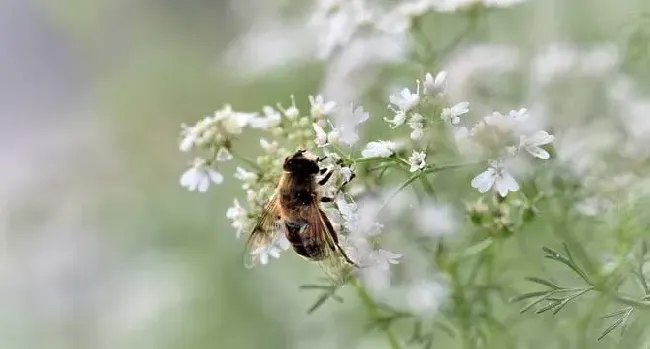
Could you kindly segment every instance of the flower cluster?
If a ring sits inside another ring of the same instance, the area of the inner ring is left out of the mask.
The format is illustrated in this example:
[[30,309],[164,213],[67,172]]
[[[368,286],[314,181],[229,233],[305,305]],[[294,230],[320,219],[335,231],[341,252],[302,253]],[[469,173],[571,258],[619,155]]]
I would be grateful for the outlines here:
[[364,0],[319,0],[311,19],[311,24],[319,29],[321,36],[320,40],[321,56],[326,57],[351,42],[355,35],[359,35],[371,32],[383,34],[404,34],[411,28],[416,20],[430,12],[448,12],[467,11],[483,7],[510,7],[526,0],[416,0],[401,1],[391,6],[387,6],[381,2]]

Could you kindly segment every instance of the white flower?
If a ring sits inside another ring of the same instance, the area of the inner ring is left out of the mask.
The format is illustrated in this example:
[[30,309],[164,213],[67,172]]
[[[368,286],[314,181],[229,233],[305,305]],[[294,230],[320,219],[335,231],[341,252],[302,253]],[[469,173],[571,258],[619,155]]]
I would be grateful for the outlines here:
[[269,257],[280,258],[280,252],[289,248],[291,244],[287,239],[285,235],[281,231],[277,231],[273,241],[269,244],[265,246],[258,246],[255,250],[251,251],[251,255],[253,255],[255,259],[259,260],[260,263],[264,265],[268,264],[269,260]]
[[264,106],[263,111],[265,117],[261,117],[255,116],[251,117],[249,121],[250,126],[254,128],[260,128],[265,129],[275,127],[280,125],[281,119],[281,114],[273,108],[269,106]]
[[457,221],[454,216],[452,207],[433,203],[427,203],[418,210],[414,210],[414,219],[421,231],[426,234],[434,237],[445,236],[449,236],[457,231]]
[[424,280],[411,285],[406,293],[406,297],[407,305],[410,311],[419,314],[431,314],[437,312],[448,294],[447,288],[440,282],[432,281],[424,281]]
[[549,159],[550,155],[547,151],[540,147],[540,146],[552,143],[554,140],[554,136],[545,131],[538,131],[530,135],[521,135],[520,138],[519,148],[525,150],[533,156],[540,159]]
[[445,121],[449,122],[453,125],[459,124],[460,120],[459,116],[463,115],[469,112],[469,102],[461,102],[454,105],[450,107],[443,108],[441,115],[441,119]]
[[418,113],[414,113],[411,117],[408,123],[412,130],[413,131],[409,134],[411,139],[416,141],[422,139],[422,138],[424,134],[424,117]]
[[290,120],[294,120],[298,118],[300,114],[299,110],[298,109],[295,104],[295,99],[293,95],[290,96],[292,103],[290,107],[286,109],[282,107],[283,106],[279,104],[277,105],[278,109],[282,111],[286,118]]
[[479,191],[479,192],[484,193],[490,190],[494,186],[498,192],[503,197],[505,197],[509,191],[519,191],[519,186],[515,179],[505,170],[500,162],[494,160],[486,170],[475,177],[471,182],[471,186]]
[[239,134],[242,132],[242,128],[246,126],[251,118],[258,116],[256,113],[248,113],[234,112],[230,105],[225,105],[222,109],[215,112],[213,118],[214,122],[219,122],[221,126],[222,126],[226,133],[231,134]]
[[384,270],[388,270],[391,264],[399,264],[402,257],[402,255],[385,250],[381,249],[370,252],[369,260],[371,261],[372,265]]
[[413,151],[412,155],[410,156],[408,160],[410,165],[410,172],[415,172],[415,171],[423,169],[426,165],[426,161],[425,160],[426,156],[426,152],[421,152]]
[[221,147],[217,153],[216,158],[217,161],[228,161],[232,159],[233,158],[228,149]]
[[247,229],[247,214],[246,210],[241,207],[237,199],[235,199],[232,207],[228,208],[226,215],[227,219],[232,221],[231,226],[236,229],[236,237],[239,238],[243,232]]
[[313,127],[315,131],[316,135],[315,142],[318,147],[322,147],[326,145],[327,145],[327,134],[322,127],[317,124],[318,123],[313,123]]
[[206,192],[211,182],[218,184],[223,183],[223,176],[215,170],[207,165],[205,160],[198,158],[196,158],[192,167],[183,173],[180,179],[180,185],[186,188],[190,191],[198,190],[200,192]]
[[179,144],[179,150],[183,152],[188,152],[193,148],[198,137],[198,134],[195,127],[184,127],[184,128],[181,134],[182,135],[182,139]]
[[369,113],[365,112],[361,106],[354,108],[353,105],[350,109],[351,113],[348,112],[338,118],[337,126],[336,130],[338,130],[337,136],[339,141],[351,146],[355,144],[359,139],[357,131],[358,126],[369,119]]
[[234,175],[235,178],[248,183],[254,182],[257,178],[259,176],[253,172],[248,171],[240,167],[236,167],[236,172]]
[[319,118],[328,115],[333,112],[336,107],[336,102],[333,101],[325,102],[322,95],[317,95],[316,97],[309,95],[309,99],[311,107],[310,113],[313,118]]
[[385,141],[379,140],[381,141],[374,141],[367,144],[365,148],[362,152],[362,158],[372,158],[379,157],[383,158],[390,157],[394,152],[396,148],[396,144],[391,141]]
[[385,119],[383,120],[393,125],[390,127],[395,128],[401,126],[406,120],[406,114],[404,111],[398,110],[400,111],[394,110],[395,111],[395,115],[393,119],[383,118]]
[[274,142],[270,142],[264,138],[260,138],[260,147],[266,152],[270,154],[273,154],[277,152],[279,146],[277,142],[273,141]]
[[447,71],[440,71],[436,76],[434,80],[433,76],[429,73],[426,74],[423,84],[423,93],[430,96],[443,95],[445,91],[447,82]]
[[389,97],[390,103],[394,104],[400,111],[407,112],[416,106],[420,103],[420,83],[418,79],[417,84],[417,88],[415,93],[411,93],[409,89],[405,88],[397,95],[392,95]]

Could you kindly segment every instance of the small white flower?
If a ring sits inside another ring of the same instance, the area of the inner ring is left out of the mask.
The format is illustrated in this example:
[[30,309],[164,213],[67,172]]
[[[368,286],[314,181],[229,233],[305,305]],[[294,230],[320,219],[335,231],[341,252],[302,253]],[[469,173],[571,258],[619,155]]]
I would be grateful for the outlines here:
[[313,127],[315,131],[316,135],[315,142],[318,147],[322,147],[326,145],[327,145],[327,134],[322,127],[317,124],[318,123],[313,123]]
[[358,126],[369,119],[369,113],[364,111],[364,110],[361,106],[354,108],[353,105],[350,109],[353,113],[347,113],[338,117],[337,128],[338,132],[337,137],[339,141],[351,146],[355,144],[359,139],[357,130]]
[[505,197],[509,191],[519,191],[519,186],[515,179],[505,170],[500,162],[494,160],[486,170],[475,177],[471,182],[471,186],[479,191],[479,192],[484,193],[490,190],[494,186],[498,192],[503,197]]
[[297,119],[300,115],[300,113],[298,109],[295,104],[295,99],[293,95],[290,96],[292,103],[290,107],[286,109],[282,107],[283,106],[279,104],[277,105],[278,109],[282,111],[286,118],[290,120],[293,120]]
[[554,140],[554,136],[545,131],[538,131],[530,135],[521,135],[520,138],[519,148],[525,150],[533,156],[540,159],[549,159],[550,155],[547,151],[540,147],[540,146],[552,143]]
[[353,173],[352,169],[348,167],[341,167],[339,172],[344,183],[351,181]]
[[411,139],[416,141],[422,139],[424,135],[424,117],[418,113],[414,113],[411,117],[408,123],[412,130],[413,131],[409,134]]
[[180,179],[180,185],[186,188],[190,191],[198,190],[200,192],[206,192],[211,182],[215,184],[219,184],[223,182],[223,176],[218,172],[212,168],[207,166],[205,160],[198,158],[196,158],[192,167],[183,173]]
[[406,119],[406,114],[405,112],[400,110],[399,111],[393,110],[395,111],[395,115],[393,119],[384,118],[384,122],[385,121],[391,124],[392,124],[391,128],[396,128],[400,126],[405,123]]
[[529,117],[529,114],[527,109],[526,108],[522,108],[518,110],[513,110],[509,111],[508,116],[509,117],[515,121],[518,122],[526,121]]
[[242,128],[246,126],[251,118],[258,116],[256,113],[248,113],[234,112],[230,105],[225,105],[222,109],[215,112],[213,118],[214,122],[219,122],[221,126],[222,126],[226,133],[231,134],[239,134],[242,132]]
[[410,172],[414,172],[423,169],[426,165],[426,153],[424,152],[413,151],[412,155],[410,156],[408,160],[410,165]]
[[418,79],[417,84],[417,88],[415,93],[411,93],[409,89],[405,88],[397,95],[391,95],[389,98],[391,104],[396,105],[399,111],[408,112],[420,103],[420,83]]
[[233,206],[227,209],[226,215],[227,219],[232,221],[231,225],[236,229],[236,236],[238,239],[245,230],[246,230],[247,226],[247,211],[241,207],[237,199],[234,200]]
[[274,142],[270,142],[264,138],[260,138],[260,147],[268,153],[271,154],[277,152],[279,146],[277,142],[273,141]]
[[248,171],[240,167],[236,167],[236,172],[234,175],[235,178],[240,180],[244,182],[250,183],[256,181],[258,176],[253,172]]
[[193,148],[198,137],[198,134],[195,127],[185,127],[184,125],[181,135],[182,135],[182,139],[179,144],[179,150],[183,152],[188,152]]
[[460,120],[460,116],[465,114],[469,112],[469,102],[461,102],[454,105],[450,107],[443,108],[441,115],[441,119],[445,121],[449,122],[453,125],[459,124]]
[[255,116],[250,118],[249,123],[251,127],[265,129],[275,127],[280,125],[281,119],[281,114],[273,108],[269,106],[264,106],[263,111],[265,117],[261,117]]
[[379,249],[370,253],[370,260],[372,261],[373,265],[381,269],[388,270],[391,264],[399,264],[402,257],[402,255],[385,250]]
[[362,158],[374,158],[379,157],[383,158],[390,157],[394,152],[396,148],[396,144],[391,141],[385,141],[379,140],[381,141],[374,141],[367,144],[365,148],[362,152]]
[[432,75],[433,74],[427,73],[425,77],[423,84],[423,94],[430,96],[443,95],[445,91],[447,83],[447,71],[441,71],[436,75],[435,80]]
[[325,102],[322,95],[317,95],[316,97],[309,95],[309,99],[311,107],[310,113],[313,118],[320,118],[324,116],[328,115],[333,112],[336,107],[336,102],[333,101]]
[[265,246],[258,246],[255,250],[251,251],[251,255],[258,259],[261,264],[264,265],[268,264],[269,261],[269,257],[280,258],[280,252],[289,248],[290,244],[285,235],[279,231],[278,231],[273,241],[269,244]]
[[224,148],[220,148],[218,152],[217,151],[216,160],[219,161],[228,161],[232,159],[233,158],[228,149]]

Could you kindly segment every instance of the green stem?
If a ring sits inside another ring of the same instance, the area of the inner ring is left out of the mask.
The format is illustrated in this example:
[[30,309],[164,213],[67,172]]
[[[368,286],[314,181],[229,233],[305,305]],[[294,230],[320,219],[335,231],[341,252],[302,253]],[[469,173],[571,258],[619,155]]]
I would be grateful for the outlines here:
[[234,152],[230,148],[229,152],[233,157],[246,163],[260,173],[261,169],[257,163],[253,160],[249,158]]
[[[368,313],[372,319],[376,319],[379,317],[378,308],[376,304],[372,298],[359,279],[354,279],[351,283],[355,288],[359,297],[366,308]],[[399,342],[395,336],[392,332],[389,327],[381,327],[386,336],[392,349],[401,349]]]

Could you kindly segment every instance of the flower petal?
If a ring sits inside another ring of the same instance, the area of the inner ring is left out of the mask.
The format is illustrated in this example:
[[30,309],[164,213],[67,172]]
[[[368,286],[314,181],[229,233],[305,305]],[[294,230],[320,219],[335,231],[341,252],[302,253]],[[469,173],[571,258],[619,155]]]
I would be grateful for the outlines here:
[[490,167],[471,180],[471,186],[476,189],[481,193],[484,193],[490,190],[494,184],[496,180],[496,171],[491,167]]
[[519,190],[519,186],[515,179],[507,172],[504,170],[502,170],[501,175],[496,179],[496,183],[495,185],[497,190],[502,197],[505,197],[509,191],[515,192]]

